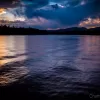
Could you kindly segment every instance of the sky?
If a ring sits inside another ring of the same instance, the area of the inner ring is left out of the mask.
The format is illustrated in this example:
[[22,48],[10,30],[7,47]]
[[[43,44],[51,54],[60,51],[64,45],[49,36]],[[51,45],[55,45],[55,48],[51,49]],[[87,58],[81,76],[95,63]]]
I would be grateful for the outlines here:
[[31,27],[41,29],[51,30],[54,29],[62,29],[72,27],[83,27],[90,28],[99,27],[100,25],[100,0],[0,0],[0,25],[6,25],[18,27]]

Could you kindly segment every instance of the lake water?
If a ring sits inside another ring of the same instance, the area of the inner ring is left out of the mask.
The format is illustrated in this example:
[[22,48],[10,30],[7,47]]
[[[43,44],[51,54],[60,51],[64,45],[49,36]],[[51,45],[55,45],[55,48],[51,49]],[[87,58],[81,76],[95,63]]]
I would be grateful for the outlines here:
[[13,95],[20,98],[21,97],[34,98],[43,98],[41,97],[48,98],[45,100],[52,98],[58,98],[58,97],[62,100],[73,95],[77,96],[79,95],[83,96],[83,95],[89,98],[100,98],[100,36],[93,36],[85,35],[81,36],[77,35],[36,35],[32,36],[0,36],[0,99],[2,97],[12,97],[12,94]]

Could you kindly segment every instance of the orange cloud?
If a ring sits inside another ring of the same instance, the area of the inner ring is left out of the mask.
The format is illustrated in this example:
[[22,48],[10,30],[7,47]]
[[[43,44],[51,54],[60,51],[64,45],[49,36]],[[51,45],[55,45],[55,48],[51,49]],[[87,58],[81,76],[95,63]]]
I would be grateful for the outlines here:
[[88,18],[87,20],[83,21],[78,25],[81,27],[83,27],[92,28],[100,26],[100,18],[94,18],[96,19]]
[[6,10],[7,9],[1,8],[0,9],[0,15],[6,13],[5,9]]
[[9,21],[7,22],[13,21],[11,22],[18,21],[25,21],[26,18],[23,16],[15,16],[14,14],[3,8],[0,8],[0,21],[4,20],[2,21]]

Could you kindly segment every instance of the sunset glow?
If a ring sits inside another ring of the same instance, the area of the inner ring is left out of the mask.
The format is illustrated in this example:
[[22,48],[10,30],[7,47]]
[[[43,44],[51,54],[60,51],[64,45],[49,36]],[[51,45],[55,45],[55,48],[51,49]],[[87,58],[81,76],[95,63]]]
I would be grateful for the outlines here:
[[0,8],[0,15],[5,14],[6,13],[6,9],[2,8]]
[[9,21],[7,22],[11,21],[13,22],[16,21],[25,21],[25,18],[22,16],[16,16],[13,14],[9,12],[2,11],[0,15],[0,20]]
[[3,25],[8,25],[12,26],[12,25],[16,26],[30,27],[40,29],[46,29],[44,30],[52,29],[54,30],[59,28],[61,29],[71,27],[83,27],[87,28],[100,27],[100,1],[98,0],[9,0],[11,1],[4,0],[0,0],[0,24]]
[[81,27],[93,28],[100,25],[100,18],[94,18],[96,19],[89,18],[86,20],[81,22],[79,25]]

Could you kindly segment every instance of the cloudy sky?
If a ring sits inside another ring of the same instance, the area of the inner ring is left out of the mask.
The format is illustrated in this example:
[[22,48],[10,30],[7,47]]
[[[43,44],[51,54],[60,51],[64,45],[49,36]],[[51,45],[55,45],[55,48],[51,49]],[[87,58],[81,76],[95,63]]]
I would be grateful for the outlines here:
[[96,27],[100,26],[100,0],[0,0],[0,24],[3,25],[7,25],[19,27],[19,26],[24,27],[31,27],[41,29],[49,29],[47,30],[54,29],[65,28],[77,26],[80,27],[88,27],[86,28]]

